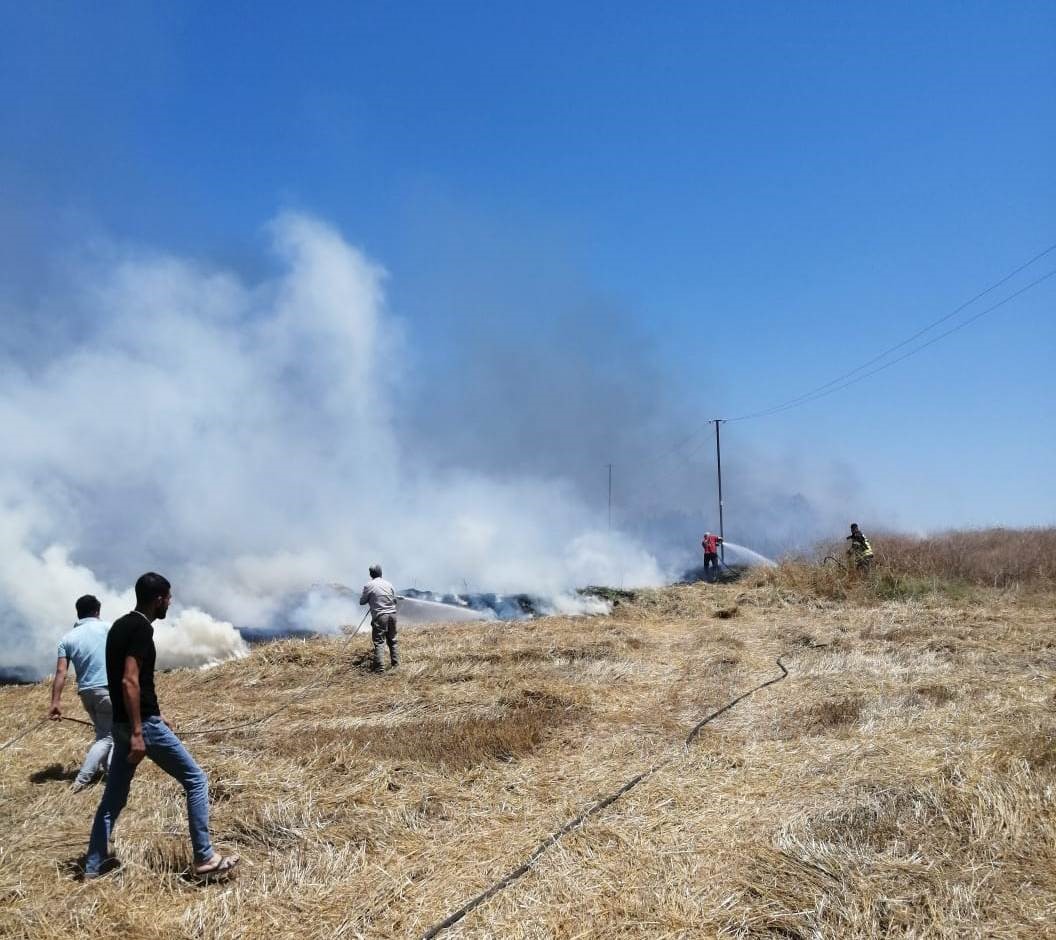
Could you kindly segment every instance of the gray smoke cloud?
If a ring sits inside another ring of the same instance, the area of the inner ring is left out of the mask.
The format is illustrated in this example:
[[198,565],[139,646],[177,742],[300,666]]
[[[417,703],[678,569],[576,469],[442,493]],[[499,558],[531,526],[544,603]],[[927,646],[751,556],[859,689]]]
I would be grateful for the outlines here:
[[[592,272],[592,257],[574,224],[553,226],[534,216],[482,214],[429,189],[416,192],[409,225],[418,248],[412,251],[413,287],[392,286],[407,308],[430,311],[416,326],[427,335],[414,345],[415,369],[429,393],[411,407],[406,422],[433,466],[475,466],[495,478],[526,473],[565,480],[604,527],[607,523],[607,463],[613,463],[615,525],[649,550],[675,576],[700,563],[699,541],[704,530],[718,528],[713,430],[706,420],[763,407],[793,390],[773,388],[768,378],[739,370],[742,350],[724,347],[720,330],[699,332],[688,349],[676,323],[662,316],[672,299],[651,301],[653,292],[644,284],[634,305],[597,288],[610,279]],[[852,464],[830,456],[831,448],[804,434],[792,447],[779,441],[784,419],[726,425],[722,431],[726,536],[774,557],[812,545],[846,528],[849,513],[867,523],[871,508],[863,503],[864,482]],[[716,325],[731,312],[700,307],[701,323]],[[701,284],[683,286],[695,291],[708,279],[708,259],[702,257]]]
[[[698,370],[687,376],[673,372],[639,318],[562,271],[552,272],[545,248],[530,246],[538,263],[530,266],[496,249],[494,237],[482,250],[470,227],[447,250],[447,264],[429,286],[439,300],[448,337],[435,375],[424,365],[430,395],[413,409],[413,430],[430,462],[439,467],[469,463],[495,477],[526,472],[567,481],[604,526],[607,516],[607,463],[613,463],[613,513],[615,525],[660,559],[664,569],[677,575],[700,562],[699,541],[704,530],[718,530],[714,435],[706,421],[733,401],[739,409],[765,403],[772,390],[751,375],[732,379],[720,363],[720,348],[705,345],[694,352]],[[773,423],[725,425],[723,455],[726,535],[770,556],[806,549],[846,527],[849,507],[863,520],[870,516],[862,501],[863,482],[851,463],[821,454],[807,437],[797,449],[775,447],[766,436]],[[504,275],[501,283],[473,276],[476,255]],[[460,381],[444,380],[453,371]]]
[[162,570],[174,583],[174,622],[159,631],[159,647],[170,665],[192,664],[245,651],[233,626],[269,626],[289,596],[321,581],[359,582],[367,561],[384,558],[390,578],[445,591],[471,584],[494,592],[525,591],[556,597],[583,583],[657,584],[666,576],[657,560],[637,539],[605,529],[568,480],[536,468],[498,473],[470,462],[434,461],[416,434],[400,437],[400,389],[410,383],[407,328],[386,310],[383,270],[326,224],[307,215],[285,214],[270,226],[280,272],[257,283],[166,255],[111,249],[77,270],[69,296],[44,300],[4,342],[0,383],[0,423],[7,431],[7,452],[0,483],[0,663],[43,670],[51,666],[54,640],[72,618],[72,602],[81,593],[96,593],[110,617],[130,608],[129,586],[144,569]]
[[[480,292],[437,290],[431,318],[419,316],[414,331],[388,308],[386,272],[318,217],[287,212],[268,226],[275,259],[271,274],[253,279],[175,256],[99,243],[46,266],[41,288],[8,295],[0,357],[0,425],[8,432],[0,480],[0,667],[46,671],[79,594],[96,593],[111,619],[131,607],[131,584],[144,570],[159,570],[173,581],[176,600],[169,622],[158,627],[159,650],[166,665],[193,665],[245,653],[237,627],[331,629],[358,619],[358,604],[317,597],[312,584],[360,584],[374,559],[400,587],[535,594],[552,610],[592,612],[571,590],[587,584],[654,585],[678,576],[698,558],[700,533],[717,525],[710,433],[693,395],[663,371],[649,341],[617,305],[497,256]],[[727,459],[727,534],[768,554],[805,544],[845,524],[838,510],[859,487],[849,468],[790,455],[768,456],[741,443]],[[604,464],[615,462],[615,528],[608,530]]]

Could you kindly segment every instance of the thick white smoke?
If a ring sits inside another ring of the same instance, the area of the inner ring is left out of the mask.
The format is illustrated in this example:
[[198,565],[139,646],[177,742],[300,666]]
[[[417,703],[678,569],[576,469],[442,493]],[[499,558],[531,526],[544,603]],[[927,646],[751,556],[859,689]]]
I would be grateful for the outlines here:
[[[37,556],[16,540],[2,539],[3,560],[0,564],[0,591],[4,600],[0,613],[3,618],[2,666],[27,670],[31,675],[54,663],[55,641],[71,627],[75,617],[72,600],[85,594],[93,594],[101,601],[103,619],[114,619],[134,607],[134,596],[131,590],[119,592],[99,582],[88,568],[71,562],[65,547],[52,544]],[[159,665],[163,668],[191,666],[244,655],[248,651],[245,642],[231,623],[220,621],[193,607],[175,610],[166,621],[158,621],[155,626]]]
[[110,618],[129,608],[131,582],[146,569],[160,570],[173,581],[179,616],[160,642],[173,664],[188,664],[242,651],[231,625],[267,627],[289,594],[326,580],[360,584],[368,563],[381,560],[391,581],[444,591],[464,588],[555,596],[585,583],[658,584],[663,576],[652,556],[626,536],[597,531],[597,520],[559,479],[486,477],[468,467],[438,469],[423,462],[412,439],[400,439],[400,388],[407,382],[412,338],[384,308],[384,272],[318,219],[289,213],[270,227],[282,268],[277,278],[254,284],[171,257],[123,254],[81,272],[75,297],[39,311],[41,343],[2,349],[0,424],[7,430],[4,469],[0,483],[0,665],[48,668],[54,641],[71,621],[73,599],[86,592],[99,595]]

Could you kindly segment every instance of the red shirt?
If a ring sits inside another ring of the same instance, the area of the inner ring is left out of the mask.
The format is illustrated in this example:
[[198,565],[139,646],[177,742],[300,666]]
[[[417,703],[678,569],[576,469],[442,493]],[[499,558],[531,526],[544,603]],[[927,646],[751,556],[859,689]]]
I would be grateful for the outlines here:
[[707,535],[702,542],[705,554],[717,554],[719,541],[719,537],[715,535]]

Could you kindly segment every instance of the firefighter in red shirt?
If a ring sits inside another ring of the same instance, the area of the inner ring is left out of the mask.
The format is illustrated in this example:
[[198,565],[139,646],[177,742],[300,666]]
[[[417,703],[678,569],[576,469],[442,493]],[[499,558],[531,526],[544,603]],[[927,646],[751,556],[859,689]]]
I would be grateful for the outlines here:
[[707,531],[701,543],[704,553],[704,563],[705,579],[710,582],[715,580],[719,573],[719,567],[720,563],[718,551],[719,545],[723,542],[722,538]]

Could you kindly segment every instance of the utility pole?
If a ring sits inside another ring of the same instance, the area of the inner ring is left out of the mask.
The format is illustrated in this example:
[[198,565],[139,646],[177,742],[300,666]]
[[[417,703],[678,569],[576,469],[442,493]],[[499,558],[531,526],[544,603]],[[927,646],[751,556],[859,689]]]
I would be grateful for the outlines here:
[[724,540],[723,507],[721,459],[720,432],[720,426],[725,420],[716,418],[709,422],[714,424],[715,428],[716,455],[718,486],[718,497],[720,540],[720,557],[724,565]]
[[608,527],[611,532],[612,526],[612,476],[613,464],[610,463],[606,465],[608,469]]

